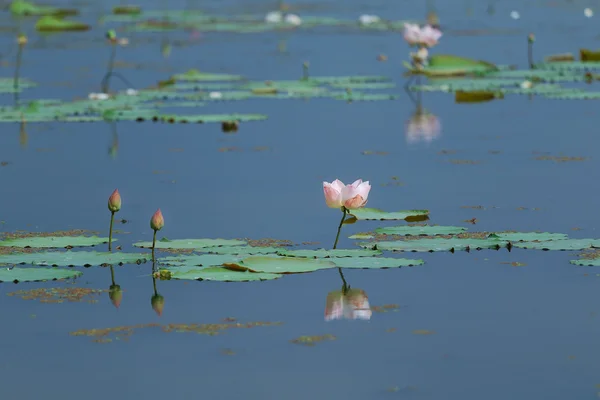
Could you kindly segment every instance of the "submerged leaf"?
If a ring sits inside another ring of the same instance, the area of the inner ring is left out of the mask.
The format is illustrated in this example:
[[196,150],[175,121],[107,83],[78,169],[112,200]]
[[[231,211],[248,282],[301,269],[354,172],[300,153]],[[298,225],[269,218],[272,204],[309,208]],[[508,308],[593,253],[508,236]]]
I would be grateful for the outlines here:
[[0,282],[18,282],[45,281],[72,278],[82,275],[81,271],[55,268],[44,268],[22,267],[16,267],[9,270],[5,268],[0,269]]

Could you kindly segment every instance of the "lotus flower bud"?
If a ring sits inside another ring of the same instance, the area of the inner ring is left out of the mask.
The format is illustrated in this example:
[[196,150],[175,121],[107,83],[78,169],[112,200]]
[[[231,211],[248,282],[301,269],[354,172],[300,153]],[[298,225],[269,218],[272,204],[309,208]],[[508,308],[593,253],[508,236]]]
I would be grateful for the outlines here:
[[153,309],[159,317],[160,315],[161,317],[164,306],[164,301],[165,301],[163,296],[159,294],[156,294],[152,296],[151,300],[151,304]]
[[150,224],[151,228],[155,231],[158,231],[162,229],[164,225],[164,219],[160,209],[158,209],[154,214],[151,219]]
[[109,289],[109,297],[113,305],[117,308],[119,308],[122,298],[123,294],[122,290],[119,285],[111,285]]
[[27,44],[28,40],[27,36],[23,34],[19,34],[17,40],[18,45],[23,46],[26,44]]
[[112,212],[118,212],[121,208],[122,202],[121,197],[118,191],[118,189],[115,189],[113,193],[111,195],[108,200],[108,209]]
[[116,42],[117,38],[117,35],[115,31],[114,30],[110,30],[106,32],[106,38],[111,42]]

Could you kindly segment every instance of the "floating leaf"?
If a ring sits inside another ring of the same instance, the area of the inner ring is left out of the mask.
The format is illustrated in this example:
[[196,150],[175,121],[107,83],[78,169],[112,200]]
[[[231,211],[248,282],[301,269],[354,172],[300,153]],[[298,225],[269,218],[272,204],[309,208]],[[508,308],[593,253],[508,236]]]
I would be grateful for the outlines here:
[[157,262],[168,265],[175,266],[185,265],[186,266],[202,266],[206,267],[213,266],[220,266],[225,263],[233,263],[241,260],[244,256],[239,256],[224,254],[202,254],[200,255],[190,255],[174,256],[158,258]]
[[361,209],[351,210],[348,212],[359,220],[403,220],[410,217],[424,216],[429,214],[429,210],[410,210],[394,212],[387,212],[379,209],[369,208],[359,208]]
[[[393,227],[388,227],[378,228],[374,231],[379,234],[390,235],[400,235],[409,236],[424,235],[428,236],[443,235],[452,235],[461,233],[467,230],[466,228],[455,226],[397,226]],[[361,237],[354,237],[357,239],[361,239]]]
[[412,73],[420,73],[429,76],[460,76],[473,73],[484,73],[498,70],[498,67],[493,64],[483,61],[476,60],[450,55],[432,55],[429,59],[429,65],[421,70],[417,70],[411,65],[405,62],[404,64]]
[[332,261],[339,267],[343,268],[366,269],[374,269],[393,268],[415,266],[424,264],[424,261],[420,259],[394,258],[375,257],[363,258],[337,258]]
[[[24,248],[28,247],[37,248],[55,248],[78,247],[82,247],[95,246],[100,244],[107,243],[109,239],[104,237],[90,236],[31,236],[33,237],[11,238],[0,240],[0,247],[17,247]],[[113,242],[118,240],[113,238]]]
[[9,270],[5,268],[0,269],[0,282],[21,282],[44,281],[72,278],[82,275],[81,271],[55,268],[43,268],[21,267],[16,267]]
[[328,258],[351,257],[372,257],[381,254],[381,251],[360,249],[351,249],[347,250],[341,249],[330,250],[320,249],[315,250],[280,250],[276,253],[281,256],[291,257],[312,258]]
[[437,238],[426,239],[374,242],[376,243],[364,243],[358,244],[362,247],[376,249],[384,251],[423,252],[448,251],[454,251],[484,249],[498,249],[506,246],[509,242],[496,239],[491,239],[451,238],[449,239]]
[[580,49],[580,60],[583,62],[599,62],[600,60],[600,51],[594,51],[587,49]]
[[519,242],[513,243],[514,247],[527,249],[550,250],[580,250],[595,247],[600,247],[600,239],[566,239],[562,240],[558,240],[542,242]]
[[19,264],[45,265],[54,266],[81,266],[116,265],[146,262],[147,254],[127,253],[117,252],[113,253],[109,252],[83,251],[67,251],[65,252],[54,252],[24,253],[4,254],[0,255],[0,264],[8,265]]
[[142,11],[141,7],[133,5],[120,5],[122,6],[117,6],[113,7],[112,12],[113,14],[118,15],[139,15],[143,12]]
[[13,15],[22,16],[40,16],[49,15],[58,16],[75,15],[79,13],[77,9],[62,9],[49,6],[38,5],[24,0],[14,0],[10,5],[10,11]]
[[375,236],[369,233],[357,233],[359,234],[355,234],[348,237],[351,239],[355,239],[366,240],[373,239]]
[[185,73],[173,75],[175,76],[171,77],[177,81],[230,81],[241,80],[242,76],[238,75],[207,73],[192,69]]
[[598,258],[589,259],[581,258],[583,259],[574,260],[570,260],[570,263],[575,265],[584,266],[600,266],[600,259]]
[[183,267],[170,267],[171,275],[171,279],[200,280],[230,282],[240,282],[257,281],[272,280],[280,278],[281,274],[271,273],[261,273],[246,271],[237,271],[221,267],[211,267],[205,268],[190,266],[185,266]]
[[226,255],[246,255],[269,254],[274,254],[282,250],[281,248],[271,247],[264,247],[242,246],[224,246],[222,247],[213,247],[205,249],[206,252]]
[[[233,239],[186,239],[166,240],[162,240],[156,241],[156,249],[201,249],[222,246],[240,246],[248,244],[244,241]],[[132,245],[136,247],[147,248],[152,248],[152,242],[139,242]]]
[[79,31],[86,31],[90,29],[90,25],[76,21],[67,20],[62,17],[52,16],[42,16],[36,23],[35,27],[36,31],[41,32],[56,32]]
[[244,259],[239,262],[223,265],[227,268],[235,270],[248,270],[252,272],[261,272],[281,274],[312,272],[323,269],[333,268],[337,266],[332,262],[319,259],[291,257],[252,256]]
[[536,232],[510,232],[508,233],[495,233],[490,235],[489,237],[513,242],[526,241],[544,241],[559,240],[568,239],[568,235],[560,233]]
[[478,103],[490,101],[495,99],[499,99],[503,98],[502,93],[498,92],[480,90],[474,91],[466,91],[460,90],[455,92],[455,103]]

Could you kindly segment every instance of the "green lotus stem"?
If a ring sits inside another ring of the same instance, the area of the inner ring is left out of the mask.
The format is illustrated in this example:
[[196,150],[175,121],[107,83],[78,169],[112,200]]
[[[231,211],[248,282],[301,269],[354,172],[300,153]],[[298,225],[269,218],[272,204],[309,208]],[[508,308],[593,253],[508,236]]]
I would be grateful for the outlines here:
[[342,227],[345,220],[346,215],[348,211],[346,208],[347,207],[342,206],[342,209],[343,215],[338,227],[336,238],[333,247],[333,249],[336,249],[338,242],[341,230]]
[[111,43],[111,51],[107,68],[107,72],[104,77],[102,81],[101,88],[101,92],[104,93],[108,93],[109,88],[110,78],[113,74],[114,60],[115,62],[117,43],[116,41],[113,43]]
[[154,230],[152,246],[152,253],[153,267],[154,269],[155,255],[155,248],[156,238],[157,230]]
[[308,62],[304,62],[303,65],[303,80],[308,80],[309,78],[309,64]]
[[108,251],[110,252],[112,249],[112,235],[113,229],[114,217],[115,211],[111,212],[111,216],[109,232],[109,236]]
[[534,64],[533,55],[533,45],[535,41],[535,38],[533,34],[528,35],[528,60],[530,69],[534,69],[535,68]]
[[24,45],[23,43],[19,43],[16,58],[16,64],[13,85],[15,93],[15,106],[18,106],[19,98],[18,92],[19,84],[20,69],[22,62],[22,57]]
[[343,274],[342,268],[340,267],[338,267],[338,271],[341,278],[343,282],[342,291],[342,292],[345,296],[350,288],[350,287],[347,283]]
[[112,264],[110,264],[109,267],[110,267],[111,275],[112,286],[116,285],[115,280],[114,269]]
[[154,295],[156,295],[158,294],[157,290],[156,279],[155,274],[154,274],[156,270],[155,262],[153,260],[152,269],[152,275],[153,283]]

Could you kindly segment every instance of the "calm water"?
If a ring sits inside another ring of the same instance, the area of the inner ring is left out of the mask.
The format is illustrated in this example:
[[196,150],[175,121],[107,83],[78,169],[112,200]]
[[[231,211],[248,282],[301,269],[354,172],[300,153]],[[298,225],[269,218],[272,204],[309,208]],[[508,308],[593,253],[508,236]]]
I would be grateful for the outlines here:
[[[311,75],[385,75],[397,79],[399,101],[348,104],[331,100],[257,100],[208,104],[199,113],[268,113],[268,121],[243,124],[237,135],[223,135],[218,124],[196,125],[117,123],[118,153],[114,159],[107,152],[114,139],[111,124],[28,124],[28,147],[19,146],[19,125],[5,124],[0,139],[0,161],[11,162],[0,170],[3,193],[1,218],[4,230],[52,231],[79,228],[107,232],[109,218],[105,201],[116,186],[122,193],[126,235],[117,236],[126,251],[134,241],[151,239],[148,218],[160,206],[167,224],[161,233],[170,238],[273,238],[331,246],[340,215],[324,205],[321,181],[368,179],[373,185],[368,205],[388,210],[423,208],[431,210],[431,224],[468,226],[472,230],[537,230],[568,233],[571,237],[599,237],[596,185],[600,178],[594,102],[555,101],[517,96],[478,105],[455,105],[450,94],[423,94],[424,105],[442,121],[442,136],[429,144],[407,145],[404,128],[415,107],[403,91],[402,64],[409,52],[399,33],[313,32],[203,35],[195,42],[184,32],[167,34],[176,44],[169,59],[160,57],[161,34],[129,34],[133,46],[119,50],[117,60],[128,64],[119,70],[140,89],[188,69],[241,74],[255,80],[299,78],[303,61],[311,61]],[[420,267],[383,270],[348,270],[348,284],[366,291],[372,305],[399,304],[398,312],[374,313],[370,321],[323,321],[326,295],[342,286],[336,270],[287,276],[280,280],[254,283],[157,282],[166,304],[161,318],[149,305],[153,290],[149,264],[116,267],[115,276],[125,295],[117,310],[104,292],[97,303],[45,304],[5,295],[15,290],[55,286],[73,287],[68,283],[0,284],[2,399],[186,398],[199,395],[217,399],[395,399],[593,399],[599,390],[600,281],[594,269],[569,265],[575,253],[514,250],[407,255],[427,261]],[[582,16],[586,3],[498,1],[495,15],[486,13],[487,3],[473,1],[473,14],[467,15],[468,2],[446,0],[435,4],[446,33],[434,53],[458,54],[505,64],[526,65],[526,34],[536,32],[536,56],[597,47],[597,19]],[[26,99],[83,97],[98,90],[110,50],[102,38],[109,26],[96,24],[100,11],[109,11],[109,3],[81,5],[84,20],[94,24],[92,32],[41,37],[33,33],[33,21],[17,22],[4,13],[2,26],[21,27],[30,34],[21,75],[41,84],[21,95]],[[153,323],[218,323],[228,316],[244,321],[281,321],[284,325],[233,330],[214,336],[140,329],[128,340],[102,344],[68,334],[76,330]],[[328,0],[298,14],[356,18],[366,12],[392,19],[423,19],[426,2],[345,2]],[[276,5],[263,1],[197,2],[215,13],[266,12]],[[88,268],[75,285],[107,290],[111,282],[108,268]],[[354,248],[348,236],[383,224],[364,222],[344,227],[339,248]],[[298,336],[332,334],[337,340],[306,347],[289,342]],[[535,161],[536,152],[588,158],[582,162]],[[12,76],[14,49],[5,59],[2,76]],[[9,52],[16,34],[5,33],[0,44]],[[277,53],[277,43],[287,37],[287,54]],[[362,155],[365,150],[388,151],[388,155]],[[149,9],[160,8],[160,2],[138,3]],[[240,152],[219,152],[220,147],[240,147]],[[455,164],[449,160],[474,160],[480,164]],[[434,330],[433,335],[414,335],[413,330]],[[389,56],[387,63],[375,60],[380,52]],[[521,12],[520,20],[510,19],[512,9]],[[403,186],[385,185],[398,176]],[[466,35],[464,31],[478,29],[485,34]],[[462,221],[477,217],[475,227]],[[461,207],[483,205],[485,211]]]

